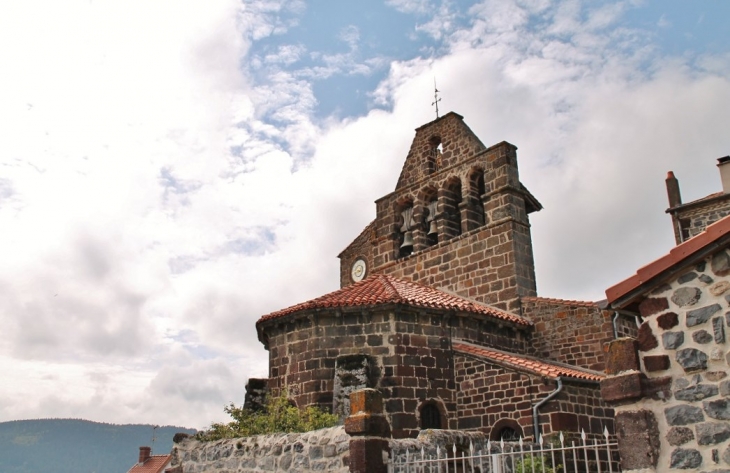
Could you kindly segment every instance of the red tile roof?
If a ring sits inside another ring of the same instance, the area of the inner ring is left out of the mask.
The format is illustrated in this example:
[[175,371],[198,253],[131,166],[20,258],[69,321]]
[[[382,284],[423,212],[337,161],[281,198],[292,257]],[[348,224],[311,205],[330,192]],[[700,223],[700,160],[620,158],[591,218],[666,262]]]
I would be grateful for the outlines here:
[[607,302],[611,304],[636,290],[644,284],[657,277],[686,259],[708,247],[723,237],[730,235],[730,215],[707,227],[705,231],[673,248],[668,254],[652,262],[637,270],[636,274],[617,284],[606,289]]
[[386,304],[402,304],[418,307],[457,311],[483,315],[525,326],[531,326],[532,322],[520,316],[484,305],[477,302],[409,281],[382,274],[375,274],[359,282],[320,297],[262,316],[256,324],[302,311],[319,309],[353,307],[365,307]]
[[560,364],[556,362],[541,360],[523,355],[504,352],[496,349],[483,347],[462,342],[455,342],[452,347],[455,351],[479,357],[504,367],[541,376],[552,378],[563,377],[571,378],[590,381],[599,381],[605,378],[604,374],[593,371],[576,367]]
[[127,473],[162,473],[170,461],[172,457],[170,454],[165,455],[152,455],[142,464],[136,463]]
[[589,301],[570,300],[553,298],[537,297],[521,297],[521,300],[531,302],[544,303],[566,305],[572,306],[591,307],[598,307],[598,303]]

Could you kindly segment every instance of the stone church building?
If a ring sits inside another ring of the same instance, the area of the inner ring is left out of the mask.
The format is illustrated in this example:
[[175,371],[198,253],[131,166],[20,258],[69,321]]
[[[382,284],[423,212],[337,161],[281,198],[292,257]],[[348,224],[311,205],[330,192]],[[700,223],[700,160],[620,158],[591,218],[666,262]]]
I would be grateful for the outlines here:
[[417,129],[394,191],[376,200],[376,218],[339,254],[341,290],[262,316],[256,324],[259,339],[269,352],[269,378],[248,380],[247,404],[253,407],[256,393],[266,390],[275,394],[285,390],[297,407],[316,405],[344,416],[349,412],[348,393],[368,386],[381,392],[394,438],[413,437],[423,428],[480,429],[494,439],[546,435],[560,431],[599,434],[607,427],[612,433],[614,413],[601,399],[600,383],[605,377],[604,345],[617,337],[636,335],[636,318],[601,309],[597,303],[544,298],[537,295],[529,215],[543,208],[519,178],[516,146],[506,142],[485,146],[457,113],[449,113]]

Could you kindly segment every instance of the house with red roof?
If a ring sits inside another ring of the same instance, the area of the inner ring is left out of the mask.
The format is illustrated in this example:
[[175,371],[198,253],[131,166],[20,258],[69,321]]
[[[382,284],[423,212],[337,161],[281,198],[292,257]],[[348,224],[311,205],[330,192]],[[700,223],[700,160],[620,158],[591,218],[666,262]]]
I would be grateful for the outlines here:
[[608,345],[608,377],[602,381],[602,396],[615,410],[616,431],[624,471],[662,472],[677,469],[696,471],[730,471],[730,344],[726,333],[730,325],[730,216],[726,216],[678,245],[662,257],[638,269],[635,274],[607,289],[607,307],[617,312],[636,315],[641,322],[637,337],[617,339]]
[[506,141],[486,147],[453,111],[417,129],[394,191],[375,200],[375,218],[340,254],[340,290],[261,316],[256,325],[259,339],[269,353],[269,377],[248,382],[247,407],[255,408],[263,388],[274,394],[285,392],[298,407],[316,405],[345,417],[349,412],[349,393],[364,388],[375,388],[382,393],[385,411],[394,438],[414,437],[426,428],[481,430],[495,440],[584,431],[599,436],[605,428],[613,432],[613,411],[600,397],[600,383],[605,377],[604,344],[619,336],[637,334],[634,318],[616,317],[595,303],[541,297],[537,294],[529,216],[543,207],[519,179],[516,147]]
[[160,455],[152,455],[151,447],[143,446],[139,448],[139,455],[138,462],[129,469],[128,473],[171,473],[173,472],[167,468],[171,465],[172,458],[172,454]]

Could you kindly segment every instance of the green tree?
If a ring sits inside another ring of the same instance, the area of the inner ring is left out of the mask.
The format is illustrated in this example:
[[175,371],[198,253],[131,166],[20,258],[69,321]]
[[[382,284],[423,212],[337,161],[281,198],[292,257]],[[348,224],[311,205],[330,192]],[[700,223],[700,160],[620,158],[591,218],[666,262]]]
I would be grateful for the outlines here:
[[305,432],[337,425],[339,419],[336,415],[330,414],[317,407],[309,407],[301,409],[291,405],[285,394],[280,396],[268,398],[263,411],[254,411],[241,407],[237,407],[232,403],[224,408],[224,411],[232,417],[233,421],[228,423],[213,423],[209,429],[196,435],[198,439],[205,441],[277,433]]

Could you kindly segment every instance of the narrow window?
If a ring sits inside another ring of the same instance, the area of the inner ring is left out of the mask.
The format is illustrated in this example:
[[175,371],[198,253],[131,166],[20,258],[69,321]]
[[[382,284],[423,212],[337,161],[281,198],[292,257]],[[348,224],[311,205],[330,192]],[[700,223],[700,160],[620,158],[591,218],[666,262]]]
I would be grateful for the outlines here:
[[438,408],[435,403],[428,403],[422,407],[421,412],[421,430],[430,429],[441,429],[441,416]]

